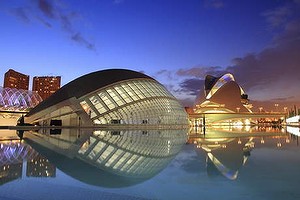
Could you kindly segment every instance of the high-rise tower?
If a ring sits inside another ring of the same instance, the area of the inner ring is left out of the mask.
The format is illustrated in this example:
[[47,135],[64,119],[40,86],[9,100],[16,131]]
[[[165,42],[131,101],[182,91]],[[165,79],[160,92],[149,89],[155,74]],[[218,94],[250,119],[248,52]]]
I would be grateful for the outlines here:
[[5,73],[4,78],[4,83],[3,87],[6,88],[13,88],[27,90],[29,89],[29,75],[26,75],[15,71],[11,69],[10,69]]
[[32,89],[33,91],[37,91],[38,93],[42,98],[44,100],[50,96],[60,88],[61,81],[61,77],[59,76],[47,76],[37,77],[37,76],[33,78],[33,82]]

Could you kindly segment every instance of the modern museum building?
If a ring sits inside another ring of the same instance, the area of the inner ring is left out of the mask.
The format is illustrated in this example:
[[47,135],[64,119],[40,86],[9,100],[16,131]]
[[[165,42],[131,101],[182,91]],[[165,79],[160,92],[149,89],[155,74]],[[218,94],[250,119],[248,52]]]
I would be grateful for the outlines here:
[[51,96],[32,109],[27,115],[25,119],[27,123],[37,124],[41,126],[59,125],[66,126],[80,126],[117,125],[151,127],[176,127],[180,128],[188,126],[188,116],[184,109],[175,97],[161,84],[152,78],[139,72],[123,69],[109,69],[95,72],[85,75],[74,80],[62,87]]

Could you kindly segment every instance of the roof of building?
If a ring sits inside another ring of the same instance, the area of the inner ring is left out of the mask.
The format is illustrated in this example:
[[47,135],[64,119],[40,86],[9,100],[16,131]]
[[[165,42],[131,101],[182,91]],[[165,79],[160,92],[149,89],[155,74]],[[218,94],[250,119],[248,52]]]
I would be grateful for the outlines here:
[[205,90],[211,90],[215,83],[217,82],[220,77],[215,77],[211,75],[206,75],[205,80]]
[[36,106],[37,105],[43,100],[37,92],[20,89],[12,88],[6,88],[0,87],[0,110],[20,111],[25,111]]
[[29,116],[58,103],[73,97],[79,98],[89,93],[114,83],[130,79],[145,78],[154,80],[154,79],[142,73],[130,70],[122,69],[109,69],[107,70],[103,70],[90,73],[80,77],[72,81],[65,85],[48,98],[43,101],[29,112],[28,115]]

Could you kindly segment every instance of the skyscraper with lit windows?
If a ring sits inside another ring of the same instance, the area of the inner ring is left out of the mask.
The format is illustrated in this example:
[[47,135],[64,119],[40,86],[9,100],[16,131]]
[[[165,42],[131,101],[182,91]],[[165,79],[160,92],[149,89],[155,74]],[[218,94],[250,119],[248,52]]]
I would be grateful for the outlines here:
[[42,98],[44,100],[46,99],[54,93],[60,88],[61,82],[61,77],[59,76],[47,76],[37,77],[37,76],[33,78],[33,81],[32,90],[38,92],[38,93]]
[[4,78],[4,83],[3,87],[6,88],[13,88],[27,90],[29,89],[29,75],[26,75],[16,71],[12,69],[10,69],[5,73]]

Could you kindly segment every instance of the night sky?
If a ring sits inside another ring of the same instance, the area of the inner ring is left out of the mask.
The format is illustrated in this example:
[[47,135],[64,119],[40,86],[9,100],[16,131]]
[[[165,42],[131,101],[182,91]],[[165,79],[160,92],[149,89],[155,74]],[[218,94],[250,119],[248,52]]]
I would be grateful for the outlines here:
[[242,86],[255,106],[274,107],[274,103],[278,103],[280,108],[287,105],[291,107],[295,104],[300,105],[300,0],[148,0],[75,0],[71,1],[63,0],[0,0],[0,82],[2,87],[4,74],[10,68],[31,76],[31,83],[33,76],[57,75],[62,76],[62,85],[78,77],[91,72],[111,68],[122,68],[136,70],[153,77],[166,86],[168,90],[182,102],[184,106],[192,106],[199,93],[203,92],[205,74],[220,76],[227,72],[233,73],[237,82]]

